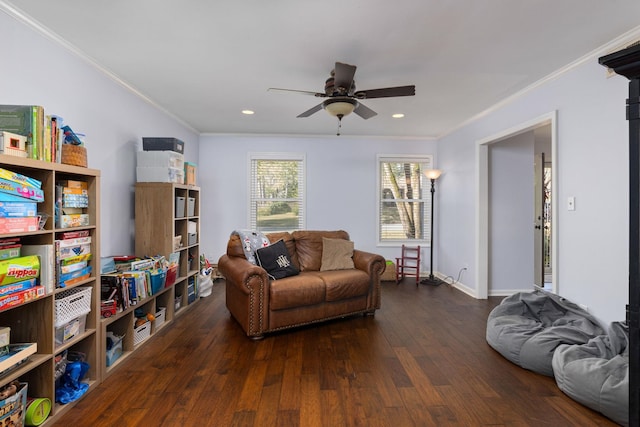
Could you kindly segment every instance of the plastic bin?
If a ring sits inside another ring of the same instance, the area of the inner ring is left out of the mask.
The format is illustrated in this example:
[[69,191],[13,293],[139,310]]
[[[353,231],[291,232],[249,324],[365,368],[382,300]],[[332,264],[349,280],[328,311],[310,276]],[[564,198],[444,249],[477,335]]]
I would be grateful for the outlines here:
[[175,198],[175,214],[176,218],[181,218],[185,216],[185,197],[184,197],[179,196]]
[[187,203],[187,215],[191,217],[191,216],[195,216],[195,198],[189,197],[188,196]]
[[82,334],[85,332],[86,324],[86,314],[85,314],[64,324],[64,325],[55,328],[55,339],[56,347],[61,345]]
[[134,329],[133,340],[134,346],[138,345],[150,337],[151,333],[151,322],[147,322],[142,325]]
[[155,330],[157,330],[164,325],[164,324],[166,320],[166,308],[164,307],[158,307],[159,311],[155,313],[155,317],[154,324]]
[[165,287],[169,287],[173,285],[175,283],[177,276],[178,265],[174,265],[170,267],[169,267],[166,274],[166,278]]
[[197,243],[197,233],[189,233],[188,236],[188,244],[189,246],[194,245]]
[[88,287],[78,287],[63,291],[56,295],[55,302],[55,321],[54,325],[56,328],[61,326],[74,319],[87,314],[91,311],[91,300],[92,288]]
[[137,167],[166,167],[184,169],[184,157],[182,154],[171,151],[139,151],[137,154]]
[[170,150],[179,153],[184,154],[184,142],[176,138],[170,137],[143,137],[143,150],[147,151],[164,150]]
[[166,274],[166,270],[162,269],[150,274],[151,280],[151,285],[152,295],[154,295],[161,291],[165,286]]
[[123,337],[119,337],[112,333],[111,338],[115,341],[110,349],[106,350],[106,366],[108,367],[112,365],[122,355],[123,351]]

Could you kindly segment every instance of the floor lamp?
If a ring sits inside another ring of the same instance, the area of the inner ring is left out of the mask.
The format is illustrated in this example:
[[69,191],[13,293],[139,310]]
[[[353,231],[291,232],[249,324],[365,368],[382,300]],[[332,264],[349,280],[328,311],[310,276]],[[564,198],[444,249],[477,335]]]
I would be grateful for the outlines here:
[[435,169],[428,169],[423,172],[426,177],[430,179],[431,185],[431,205],[430,228],[430,273],[428,277],[421,280],[420,283],[426,285],[437,286],[445,282],[438,278],[433,275],[433,254],[434,250],[433,239],[434,234],[433,230],[434,218],[434,206],[435,180],[439,178],[442,172],[441,170]]

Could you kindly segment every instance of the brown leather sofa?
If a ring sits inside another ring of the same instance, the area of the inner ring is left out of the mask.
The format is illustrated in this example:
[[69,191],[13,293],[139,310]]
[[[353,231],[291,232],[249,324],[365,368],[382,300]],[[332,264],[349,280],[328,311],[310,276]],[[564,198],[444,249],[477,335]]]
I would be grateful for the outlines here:
[[272,244],[281,239],[285,243],[293,264],[300,270],[300,274],[272,281],[264,269],[247,261],[239,236],[232,235],[227,245],[227,253],[219,259],[218,268],[226,280],[226,306],[249,337],[260,339],[267,333],[356,314],[374,314],[380,307],[380,277],[387,264],[382,256],[354,249],[352,256],[354,268],[322,271],[323,247],[323,238],[350,240],[347,231],[300,231],[266,234]]

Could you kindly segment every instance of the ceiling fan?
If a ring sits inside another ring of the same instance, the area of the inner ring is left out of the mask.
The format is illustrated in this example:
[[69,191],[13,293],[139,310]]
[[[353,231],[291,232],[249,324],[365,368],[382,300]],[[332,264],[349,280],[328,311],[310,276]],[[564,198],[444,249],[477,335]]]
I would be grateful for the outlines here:
[[324,92],[318,92],[277,88],[269,88],[268,90],[286,91],[312,95],[316,97],[327,98],[323,102],[300,114],[296,117],[307,117],[323,109],[332,115],[338,118],[340,127],[342,118],[353,112],[364,119],[374,117],[377,113],[364,105],[359,100],[378,98],[408,96],[415,96],[415,86],[413,85],[365,90],[356,91],[354,77],[357,66],[336,62],[335,67],[331,72],[330,77],[326,80]]

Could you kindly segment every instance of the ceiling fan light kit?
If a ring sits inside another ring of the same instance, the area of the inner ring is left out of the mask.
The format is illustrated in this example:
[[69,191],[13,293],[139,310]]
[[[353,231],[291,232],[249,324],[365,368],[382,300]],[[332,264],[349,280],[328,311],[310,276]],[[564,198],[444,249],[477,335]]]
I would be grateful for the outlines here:
[[272,90],[295,92],[327,98],[325,101],[298,115],[297,118],[307,117],[323,109],[333,116],[338,118],[340,127],[341,119],[353,112],[364,119],[368,119],[378,114],[357,100],[368,99],[407,96],[415,96],[415,89],[414,85],[355,91],[354,77],[357,66],[336,62],[335,67],[331,72],[329,77],[325,82],[325,92],[315,92],[299,90],[275,88],[268,88]]
[[331,115],[342,119],[342,117],[346,116],[353,112],[358,106],[358,102],[354,99],[350,98],[331,98],[323,101],[323,108]]

